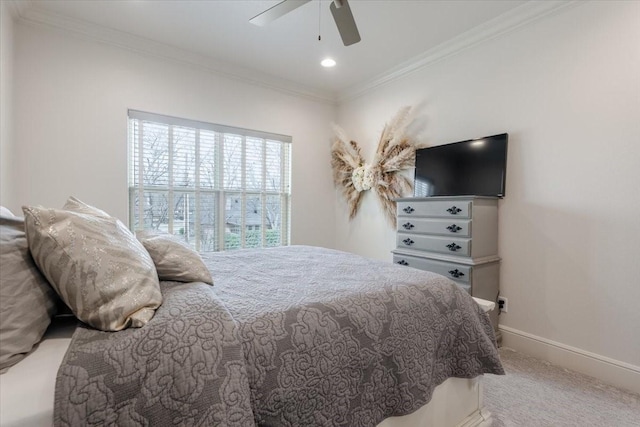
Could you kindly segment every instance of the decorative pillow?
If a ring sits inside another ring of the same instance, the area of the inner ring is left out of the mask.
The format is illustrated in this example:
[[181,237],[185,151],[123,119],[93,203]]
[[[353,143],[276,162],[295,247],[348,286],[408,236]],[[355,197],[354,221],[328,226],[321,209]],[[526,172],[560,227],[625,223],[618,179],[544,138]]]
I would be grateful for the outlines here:
[[78,213],[96,216],[106,218],[113,218],[109,214],[104,211],[93,206],[87,204],[72,196],[70,196],[63,207],[63,210],[67,210],[72,211]]
[[27,241],[24,230],[24,222],[22,218],[0,216],[0,343],[0,372],[18,362],[40,341],[50,322],[51,317],[55,314],[57,297],[54,291],[39,271],[30,255]]
[[156,234],[146,231],[141,231],[136,233],[137,237],[151,256],[155,265],[160,280],[186,282],[202,282],[213,285],[213,280],[210,272],[204,263],[200,255],[188,246],[170,234]]
[[147,252],[130,231],[116,218],[99,216],[65,210],[50,209],[39,207],[23,207],[27,238],[31,252],[36,264],[63,300],[80,320],[100,330],[115,331],[130,327],[141,327],[151,319],[162,301],[157,274],[152,260]]

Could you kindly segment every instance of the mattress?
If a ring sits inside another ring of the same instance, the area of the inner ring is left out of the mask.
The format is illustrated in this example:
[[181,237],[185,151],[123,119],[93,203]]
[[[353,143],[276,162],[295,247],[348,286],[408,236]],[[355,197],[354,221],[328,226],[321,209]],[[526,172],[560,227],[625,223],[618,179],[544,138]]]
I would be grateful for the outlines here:
[[[92,405],[101,405],[99,396],[90,395],[86,400],[73,399],[74,393],[102,392],[102,388],[84,387],[81,380],[87,379],[73,372],[82,369],[94,376],[100,375],[100,362],[109,370],[112,362],[123,360],[128,363],[118,363],[119,382],[109,382],[111,386],[129,385],[121,378],[153,386],[156,375],[178,380],[175,389],[181,392],[188,389],[190,383],[183,373],[197,373],[193,379],[194,387],[209,379],[201,368],[213,364],[198,364],[199,370],[169,369],[174,361],[186,366],[185,360],[215,354],[223,355],[228,374],[212,376],[213,380],[221,379],[220,387],[205,387],[198,393],[188,393],[204,400],[208,409],[217,392],[224,403],[230,398],[239,396],[235,389],[228,388],[232,383],[248,398],[251,391],[260,396],[273,392],[273,385],[282,383],[282,395],[295,402],[300,401],[302,409],[306,410],[308,402],[322,401],[316,396],[298,398],[298,394],[290,396],[291,385],[316,391],[316,386],[307,386],[309,382],[291,383],[290,374],[299,364],[287,363],[275,374],[265,368],[265,375],[259,375],[266,358],[261,355],[281,342],[287,344],[282,353],[295,362],[295,357],[327,350],[328,355],[319,366],[318,371],[334,359],[328,358],[338,350],[357,348],[358,364],[351,370],[362,369],[365,363],[386,363],[391,366],[382,372],[392,372],[391,357],[376,358],[377,352],[366,347],[370,334],[384,343],[393,339],[394,346],[378,346],[380,354],[385,351],[402,362],[403,370],[398,372],[397,381],[405,381],[403,396],[409,396],[411,378],[420,376],[431,359],[415,352],[397,352],[404,347],[394,344],[400,339],[410,347],[418,342],[419,332],[430,336],[436,331],[431,326],[417,329],[410,340],[404,339],[407,328],[415,326],[405,314],[430,325],[439,320],[443,334],[453,328],[452,342],[457,344],[460,328],[454,327],[463,320],[462,315],[470,316],[465,325],[475,327],[465,331],[470,334],[492,333],[491,327],[467,294],[461,293],[453,283],[439,283],[440,277],[428,277],[434,281],[423,282],[424,277],[414,277],[410,269],[385,271],[396,266],[379,264],[362,258],[334,251],[299,247],[267,250],[260,252],[239,251],[233,254],[218,254],[210,259],[212,271],[216,271],[218,279],[215,288],[202,284],[161,283],[165,301],[152,320],[144,329],[130,329],[112,335],[77,326],[74,318],[56,319],[47,332],[44,339],[31,354],[0,377],[0,426],[51,426],[53,418],[55,389],[58,390],[57,419],[71,419],[70,425],[77,425],[77,420],[87,420],[86,414],[97,414]],[[455,425],[472,412],[479,413],[481,406],[479,381],[472,378],[488,370],[483,368],[473,372],[456,369],[451,376],[462,376],[468,379],[450,379],[444,383],[460,382],[453,395],[445,391],[443,401],[434,400],[430,406],[438,409],[419,416],[420,421],[411,416],[394,418],[386,426],[406,421],[404,425],[431,425]],[[446,378],[443,374],[416,392],[410,407],[405,405],[401,413],[409,414],[420,407],[419,397],[430,395],[434,386]],[[354,387],[354,398],[363,401],[373,410],[382,411],[387,400],[380,401],[376,388],[368,392],[377,400],[369,402],[368,395]],[[269,320],[276,325],[295,322],[279,331],[272,340],[261,340],[261,333],[271,334],[271,329],[263,327]],[[163,344],[167,354],[166,369],[157,369],[158,352],[150,344]],[[435,362],[445,357],[437,366],[444,370],[458,360],[447,354],[435,354]],[[264,397],[261,406],[255,405],[250,410],[264,409],[258,415],[263,418],[270,414],[272,401]],[[300,327],[308,324],[313,327],[314,345],[288,345],[305,339],[312,332]],[[298,276],[308,277],[315,270],[316,277],[311,286],[299,287]],[[326,369],[329,374],[310,372],[324,381],[340,369]],[[466,360],[472,349],[466,344],[459,348]],[[374,414],[363,425],[370,425],[384,418]],[[368,315],[372,308],[382,309],[387,316]],[[187,353],[174,345],[183,342],[192,344]],[[211,352],[207,346],[215,342],[223,350]],[[305,267],[299,271],[283,263],[297,263]],[[457,404],[463,401],[458,394],[471,398],[465,406]],[[171,403],[179,400],[171,395],[161,401]],[[351,316],[353,307],[363,312],[361,316]],[[233,381],[236,367],[243,381]],[[78,404],[87,404],[84,412],[74,410]],[[321,323],[309,318],[317,314],[323,315]],[[146,382],[136,380],[149,366],[149,374],[141,378]],[[239,337],[243,339],[245,354],[240,351]],[[90,372],[81,364],[90,359]],[[251,412],[246,425],[253,424],[254,416]],[[486,341],[486,351],[493,349],[491,342]],[[291,422],[292,426],[316,424]],[[436,295],[442,303],[433,307]],[[130,397],[114,392],[108,396]],[[216,409],[210,413],[217,417],[221,410]],[[263,424],[282,425],[275,420]],[[404,357],[416,353],[416,360]],[[268,281],[263,274],[271,269]],[[327,393],[337,390],[332,386],[327,388]],[[226,338],[237,327],[239,332]],[[61,380],[56,386],[56,377],[60,373]],[[234,410],[240,405],[234,404],[228,407]],[[455,416],[446,417],[455,408]],[[273,312],[280,307],[275,320]],[[195,333],[200,339],[190,340]],[[369,281],[363,281],[361,276],[367,276]],[[484,310],[491,309],[480,302]],[[279,361],[274,352],[274,363]],[[186,408],[188,415],[193,405]],[[379,280],[379,289],[373,286]],[[335,328],[321,334],[326,328]],[[393,298],[387,297],[391,289]],[[223,325],[216,329],[210,325]],[[341,344],[346,340],[350,347]],[[422,303],[425,295],[430,297]],[[314,409],[313,416],[320,412]],[[157,415],[149,412],[150,418]],[[428,306],[434,310],[423,310]],[[118,405],[105,408],[123,407]]]
[[26,427],[51,426],[53,421],[54,399],[54,394],[57,371],[71,341],[71,337],[76,328],[77,320],[72,316],[55,318],[53,322],[48,329],[43,339],[33,351],[17,364],[12,367],[4,374],[0,375],[0,425],[4,427]]

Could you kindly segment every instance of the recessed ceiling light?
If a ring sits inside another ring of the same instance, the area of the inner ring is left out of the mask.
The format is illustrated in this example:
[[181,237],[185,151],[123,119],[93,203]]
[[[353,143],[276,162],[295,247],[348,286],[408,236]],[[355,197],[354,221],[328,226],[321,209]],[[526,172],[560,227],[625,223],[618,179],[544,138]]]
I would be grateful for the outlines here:
[[322,59],[321,64],[324,67],[330,68],[328,67],[333,67],[336,65],[336,61],[330,58],[327,58],[323,60]]

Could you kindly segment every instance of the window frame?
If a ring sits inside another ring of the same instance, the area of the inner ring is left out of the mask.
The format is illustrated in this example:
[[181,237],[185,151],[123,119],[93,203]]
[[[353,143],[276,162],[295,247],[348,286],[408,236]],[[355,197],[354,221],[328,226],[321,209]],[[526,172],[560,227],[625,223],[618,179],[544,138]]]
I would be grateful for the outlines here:
[[[167,194],[168,216],[168,232],[175,235],[175,195],[186,195],[193,194],[195,198],[194,242],[190,242],[188,233],[183,233],[186,241],[197,251],[201,252],[200,215],[203,211],[200,205],[205,196],[212,196],[215,204],[214,221],[214,251],[245,248],[247,243],[247,231],[260,231],[261,243],[258,247],[270,247],[267,238],[267,206],[270,198],[279,197],[280,215],[280,233],[278,246],[290,246],[291,220],[291,136],[252,130],[129,109],[127,121],[128,125],[127,137],[128,153],[128,197],[129,227],[132,231],[145,229],[145,194],[156,193]],[[144,157],[144,128],[146,122],[167,126],[167,161],[168,176],[166,185],[144,185],[144,167],[137,167],[136,158],[139,164]],[[176,154],[173,150],[174,136],[173,132],[175,127],[190,129],[195,132],[194,139],[194,156],[192,170],[195,176],[194,186],[173,186],[173,162]],[[225,135],[240,137],[241,156],[241,165],[240,176],[241,184],[239,188],[225,188],[224,171],[224,162]],[[213,186],[202,187],[200,177],[202,159],[200,149],[202,142],[200,135],[202,130],[214,133],[213,145],[215,153]],[[261,189],[247,188],[247,139],[261,140],[262,146]],[[239,197],[241,201],[240,213],[241,217],[239,247],[226,248],[227,218],[226,206],[228,197]],[[269,143],[279,143],[279,190],[268,189],[267,178],[267,164],[268,148]],[[247,230],[247,199],[257,197],[260,202],[260,214],[261,222],[257,229],[252,223],[253,230]],[[136,226],[136,215],[139,219]]]

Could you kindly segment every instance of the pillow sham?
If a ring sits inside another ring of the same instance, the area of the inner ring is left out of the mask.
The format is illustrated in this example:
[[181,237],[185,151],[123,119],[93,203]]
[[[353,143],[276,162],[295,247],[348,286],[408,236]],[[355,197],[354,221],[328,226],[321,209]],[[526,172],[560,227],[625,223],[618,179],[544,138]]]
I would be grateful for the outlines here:
[[157,274],[152,259],[135,237],[120,221],[115,218],[77,212],[39,207],[23,207],[28,244],[35,263],[65,303],[81,321],[103,331],[117,331],[129,327],[141,327],[151,319],[162,301]]
[[106,218],[113,218],[109,214],[102,210],[93,206],[87,204],[72,196],[70,196],[63,207],[63,210],[67,210],[72,211],[78,213],[91,215]]
[[155,265],[160,280],[186,282],[203,282],[207,284],[213,285],[213,279],[209,270],[204,263],[200,255],[186,244],[180,241],[171,234],[157,234],[147,231],[140,231],[136,233],[138,239],[143,245],[150,255]]
[[16,217],[0,216],[0,292],[0,373],[21,360],[41,339],[51,321],[51,317],[55,314],[58,297],[36,266],[30,254],[26,236],[24,230],[24,219]]

